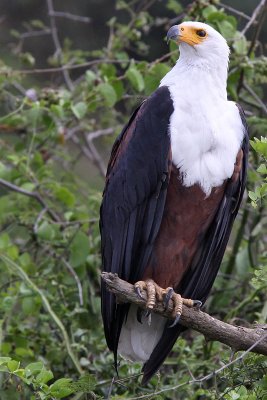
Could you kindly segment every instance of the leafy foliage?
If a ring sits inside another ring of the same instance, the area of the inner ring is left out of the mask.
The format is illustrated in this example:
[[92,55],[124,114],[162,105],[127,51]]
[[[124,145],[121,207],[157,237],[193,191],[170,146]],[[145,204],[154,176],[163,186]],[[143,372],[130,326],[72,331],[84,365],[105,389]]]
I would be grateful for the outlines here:
[[[158,31],[163,40],[169,18],[175,18],[179,12],[186,12],[183,18],[205,21],[220,31],[227,39],[231,47],[231,54],[228,87],[229,96],[242,104],[245,110],[251,134],[251,148],[248,191],[218,278],[206,307],[207,311],[222,319],[243,324],[266,323],[267,311],[266,195],[267,191],[266,172],[267,144],[265,136],[267,127],[266,108],[261,100],[264,95],[261,85],[266,82],[267,60],[260,52],[258,42],[242,31],[235,15],[229,15],[219,2],[203,0],[194,1],[185,11],[176,0],[171,0],[155,5],[137,0],[130,2],[119,0],[116,4],[116,13],[106,22],[109,29],[106,46],[87,50],[76,49],[67,38],[47,60],[47,68],[56,68],[48,83],[34,68],[40,54],[35,50],[27,51],[18,27],[11,32],[14,51],[12,55],[21,69],[14,69],[5,53],[0,54],[0,132],[0,274],[1,280],[0,303],[0,344],[1,348],[0,369],[0,397],[4,400],[69,398],[73,399],[106,398],[110,394],[115,399],[137,397],[146,394],[155,399],[265,399],[267,395],[266,359],[258,355],[250,355],[226,368],[223,372],[199,384],[191,377],[202,377],[228,363],[231,351],[218,342],[206,343],[201,336],[189,331],[176,344],[159,376],[155,376],[145,389],[139,385],[140,366],[121,361],[120,379],[112,383],[114,373],[112,356],[106,348],[100,317],[99,279],[100,269],[100,240],[98,228],[98,218],[105,165],[111,143],[131,113],[133,107],[151,93],[174,64],[178,54],[174,44],[159,50],[152,40]],[[25,21],[26,34],[49,29],[44,20]],[[256,33],[258,25],[250,28]],[[60,67],[67,64],[69,69]]]

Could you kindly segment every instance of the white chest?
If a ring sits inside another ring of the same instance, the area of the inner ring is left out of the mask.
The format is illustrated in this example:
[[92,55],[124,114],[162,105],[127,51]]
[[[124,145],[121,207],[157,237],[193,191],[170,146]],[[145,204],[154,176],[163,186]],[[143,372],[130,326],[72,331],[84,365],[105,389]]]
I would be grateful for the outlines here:
[[170,93],[174,103],[174,111],[170,119],[170,131],[172,155],[174,164],[179,167],[183,178],[183,182],[185,186],[191,186],[198,183],[202,188],[204,192],[208,195],[213,187],[220,186],[224,180],[232,176],[237,154],[242,142],[244,134],[244,130],[237,106],[232,102],[216,96],[216,90],[205,92],[205,86],[198,82],[195,88],[180,82],[179,86],[173,84],[169,86]]

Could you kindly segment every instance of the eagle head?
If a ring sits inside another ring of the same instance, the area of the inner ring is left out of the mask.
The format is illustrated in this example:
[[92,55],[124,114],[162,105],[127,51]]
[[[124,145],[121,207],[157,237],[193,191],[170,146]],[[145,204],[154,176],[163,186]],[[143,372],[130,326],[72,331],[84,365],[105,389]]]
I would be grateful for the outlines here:
[[226,41],[222,35],[212,27],[202,22],[191,21],[187,21],[177,25],[172,26],[167,33],[167,40],[175,40],[179,47],[181,55],[185,58],[189,58],[193,64],[194,60],[199,63],[199,59],[221,63],[225,61],[228,64],[229,55],[230,51]]

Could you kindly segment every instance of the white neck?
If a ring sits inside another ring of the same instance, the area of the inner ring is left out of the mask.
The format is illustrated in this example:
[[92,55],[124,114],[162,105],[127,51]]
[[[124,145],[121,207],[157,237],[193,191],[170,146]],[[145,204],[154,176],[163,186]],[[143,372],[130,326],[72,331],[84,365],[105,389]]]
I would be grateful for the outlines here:
[[[214,52],[209,58],[206,54],[205,58],[196,54],[197,51],[194,47],[186,45],[180,45],[180,56],[176,64],[172,69],[162,80],[160,86],[167,85],[165,86],[170,86],[174,85],[182,90],[188,88],[189,85],[191,94],[198,98],[198,101],[205,96],[207,90],[214,93],[218,97],[225,100],[227,99],[227,93],[226,88],[227,82],[228,56],[224,58],[221,57]],[[191,92],[191,88],[194,88],[193,92]]]
[[226,85],[228,58],[219,60],[215,55],[205,58],[194,54],[194,48],[187,47],[185,52],[181,45],[181,56],[173,68],[162,80],[160,86],[168,86],[175,110],[170,119],[170,133],[173,162],[180,170],[185,186],[200,185],[205,193],[209,195],[213,187],[219,186],[232,175],[235,161],[243,136],[243,126],[235,103],[227,101]]

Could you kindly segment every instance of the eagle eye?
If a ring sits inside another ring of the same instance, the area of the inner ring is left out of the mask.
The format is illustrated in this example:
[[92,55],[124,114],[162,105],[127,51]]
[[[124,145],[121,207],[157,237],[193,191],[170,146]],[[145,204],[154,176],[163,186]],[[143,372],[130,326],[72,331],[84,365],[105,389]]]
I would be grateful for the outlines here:
[[202,29],[199,30],[198,31],[197,29],[196,34],[201,37],[205,37],[206,35],[206,31]]

